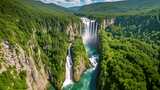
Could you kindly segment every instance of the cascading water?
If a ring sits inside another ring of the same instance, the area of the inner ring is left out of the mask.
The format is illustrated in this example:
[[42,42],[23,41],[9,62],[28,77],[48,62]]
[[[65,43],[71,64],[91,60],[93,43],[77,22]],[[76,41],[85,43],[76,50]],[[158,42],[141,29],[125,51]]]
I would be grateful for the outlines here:
[[[89,69],[85,71],[80,80],[80,81],[74,83],[69,85],[69,84],[62,89],[67,90],[94,90],[96,89],[95,85],[96,87],[96,80],[98,60],[99,57],[97,51],[98,39],[97,35],[98,29],[98,24],[95,20],[91,20],[87,18],[84,17],[82,18],[81,19],[84,25],[84,29],[83,27],[81,34],[86,51],[88,53],[89,59],[93,67],[92,67]],[[72,70],[67,67],[66,68],[66,76],[67,74],[66,78],[66,80],[68,76],[67,72],[68,74],[67,70],[71,70],[68,72],[72,72]]]
[[84,29],[82,30],[82,34],[83,42],[86,48],[86,50],[89,56],[89,59],[92,65],[95,67],[97,66],[98,55],[97,52],[97,46],[98,40],[97,36],[98,24],[95,20],[91,20],[87,18],[83,18],[85,17],[81,18],[82,21],[84,25]]
[[72,75],[73,77],[73,72],[72,67],[73,65],[71,56],[71,52],[70,47],[71,49],[71,43],[69,46],[67,55],[66,60],[66,66],[65,64],[66,69],[66,73],[65,80],[63,84],[63,88],[64,87],[68,85],[73,84]]

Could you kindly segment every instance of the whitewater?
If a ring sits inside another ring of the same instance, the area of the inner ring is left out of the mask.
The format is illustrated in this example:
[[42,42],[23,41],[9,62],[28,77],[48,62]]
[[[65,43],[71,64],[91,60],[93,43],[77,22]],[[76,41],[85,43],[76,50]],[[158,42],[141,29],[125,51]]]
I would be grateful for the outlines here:
[[92,66],[92,67],[86,70],[81,77],[80,81],[76,82],[73,82],[73,72],[72,67],[73,65],[72,60],[71,56],[72,57],[70,52],[71,44],[70,45],[68,49],[68,53],[66,59],[66,73],[65,80],[63,84],[63,90],[95,90],[96,88],[96,81],[97,69],[99,57],[97,49],[98,43],[98,22],[97,24],[96,20],[91,20],[85,17],[82,17],[81,19],[84,26],[84,27],[81,31],[82,33],[81,34],[86,51],[88,55],[88,58]]

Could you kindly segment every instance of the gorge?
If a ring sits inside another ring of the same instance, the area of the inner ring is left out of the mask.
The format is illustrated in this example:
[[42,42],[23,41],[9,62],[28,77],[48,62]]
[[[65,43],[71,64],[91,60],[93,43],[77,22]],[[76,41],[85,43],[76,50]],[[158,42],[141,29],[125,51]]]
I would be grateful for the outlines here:
[[[81,18],[83,25],[83,27],[81,31],[81,36],[83,40],[83,43],[85,47],[86,51],[88,55],[88,58],[92,66],[84,72],[79,81],[72,84],[72,83],[69,82],[72,80],[68,80],[68,84],[66,86],[65,84],[64,90],[94,90],[96,85],[95,86],[97,70],[98,62],[98,58],[99,58],[97,49],[98,45],[98,24],[95,20],[91,20],[85,17],[83,17]],[[66,77],[71,77],[72,79],[72,74],[68,74],[68,72],[69,72],[73,73],[71,69],[68,69],[71,67],[69,66],[71,62],[73,61],[70,58],[69,60],[71,60],[71,61],[68,61],[68,59],[67,60],[66,65],[68,65],[68,67],[66,67],[66,75],[67,75]],[[66,79],[64,83],[66,83],[67,78]],[[70,55],[70,53],[67,54]],[[69,75],[71,76],[68,76]]]
[[[95,3],[87,5],[75,7],[67,8],[50,3],[44,3],[37,0],[0,0],[0,90],[160,90],[160,6],[160,0],[127,0],[116,2],[109,2]],[[78,0],[65,0],[67,2]]]

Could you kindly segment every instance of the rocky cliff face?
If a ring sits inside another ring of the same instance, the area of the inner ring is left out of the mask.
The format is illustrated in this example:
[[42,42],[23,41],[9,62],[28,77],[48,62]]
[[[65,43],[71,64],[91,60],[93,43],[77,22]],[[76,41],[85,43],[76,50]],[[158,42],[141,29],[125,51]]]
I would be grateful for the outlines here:
[[103,20],[102,21],[100,25],[100,28],[103,29],[107,28],[109,26],[115,23],[115,18],[107,18]]
[[[47,79],[48,79],[48,75],[44,68],[44,64],[42,64],[41,60],[37,58],[38,59],[40,64],[39,63],[40,68],[38,69],[36,66],[34,58],[33,60],[33,55],[30,53],[28,53],[17,44],[18,45],[9,45],[11,44],[7,41],[5,41],[0,43],[1,45],[0,52],[1,50],[1,58],[3,58],[1,65],[1,69],[0,70],[2,74],[3,72],[7,71],[7,69],[11,67],[15,67],[16,70],[19,74],[21,71],[25,71],[26,73],[26,78],[27,90],[44,90],[48,88],[46,87],[48,84],[49,83]],[[32,51],[30,52],[34,52],[32,50],[32,45],[31,48],[28,48]],[[39,54],[40,56],[40,51]]]
[[69,36],[69,40],[72,41],[74,41],[76,36],[79,36],[80,34],[80,28],[81,26],[75,23],[72,24],[72,23],[68,25],[66,31],[67,35]]
[[74,39],[79,33],[79,26],[80,20],[75,16],[71,13],[66,12],[62,12],[58,8],[57,10],[53,9],[52,4],[51,6],[40,4],[37,2],[32,3],[32,0],[2,0],[0,4],[0,61],[0,90],[8,90],[6,89],[14,90],[15,88],[18,90],[26,90],[24,89],[33,90],[45,90],[49,84],[54,86],[56,90],[60,90],[62,86],[65,76],[65,66],[67,53],[67,49],[70,42],[74,40]]
[[[47,89],[49,84],[51,83],[57,89],[61,89],[61,87],[65,77],[65,67],[63,67],[65,64],[66,60],[67,49],[68,41],[73,41],[78,34],[79,36],[79,25],[75,23],[73,24],[71,23],[67,25],[67,22],[63,32],[61,32],[62,26],[57,27],[55,26],[49,25],[51,26],[46,26],[45,24],[41,25],[36,24],[38,25],[30,26],[33,28],[30,28],[32,32],[31,34],[25,34],[29,36],[29,38],[27,38],[25,46],[20,43],[15,41],[11,43],[11,38],[7,39],[9,40],[4,40],[3,37],[0,41],[0,76],[4,73],[9,71],[10,68],[15,68],[16,71],[18,76],[22,71],[26,73],[26,77],[22,80],[27,83],[25,89],[30,90],[45,90]],[[18,40],[22,40],[25,38],[18,38]],[[55,29],[55,28],[60,30],[57,31],[53,29]],[[20,35],[18,34],[14,33],[16,34],[14,35]],[[48,23],[46,24],[50,24],[52,23]],[[25,88],[21,88],[19,89],[23,89]],[[11,73],[12,71],[8,72]],[[13,77],[15,76],[14,74]],[[13,76],[8,76],[11,77]],[[17,85],[12,85],[15,86]]]
[[89,62],[86,51],[83,44],[82,39],[83,38],[77,37],[76,40],[75,39],[72,45],[72,50],[71,48],[72,52],[73,66],[73,77],[74,81],[79,81],[81,76],[85,70],[89,68]]
[[[79,61],[78,65],[75,65],[74,68],[74,77],[73,77],[75,81],[79,81],[81,76],[86,69],[88,69],[89,65],[89,61],[88,63],[87,60],[90,61],[88,59],[83,56],[78,56],[81,58],[78,59]],[[87,63],[86,64],[86,62],[87,62]]]

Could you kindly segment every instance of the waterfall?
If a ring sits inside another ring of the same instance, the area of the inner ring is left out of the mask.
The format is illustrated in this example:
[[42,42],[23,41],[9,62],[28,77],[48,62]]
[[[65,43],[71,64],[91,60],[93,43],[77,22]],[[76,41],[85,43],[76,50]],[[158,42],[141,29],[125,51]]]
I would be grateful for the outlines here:
[[97,36],[98,32],[98,22],[97,24],[96,20],[91,20],[87,18],[83,17],[81,19],[84,25],[84,30],[83,28],[82,34],[83,42],[85,46],[89,47],[88,49],[87,47],[87,52],[89,55],[89,59],[92,65],[93,67],[94,65],[94,69],[97,65],[98,55],[94,53],[95,52],[90,49],[96,49],[97,47],[98,40]]
[[65,65],[66,71],[65,80],[63,84],[63,87],[67,86],[71,84],[73,84],[72,75],[73,77],[73,72],[72,67],[73,65],[71,56],[71,52],[70,47],[71,49],[71,45],[70,43],[68,50],[66,60],[66,64]]
[[81,18],[81,19],[84,26],[84,28],[80,30],[82,31],[80,32],[83,40],[83,43],[85,47],[87,53],[89,57],[89,61],[91,62],[92,66],[92,67],[86,70],[83,74],[78,82],[74,82],[73,84],[72,77],[73,72],[72,69],[72,61],[70,52],[70,48],[69,46],[68,53],[66,64],[66,78],[64,83],[63,84],[63,88],[64,86],[63,90],[94,90],[96,89],[96,85],[97,69],[99,56],[97,52],[98,38],[98,22],[97,24],[96,20],[91,20],[84,17]]
[[98,24],[95,20],[91,20],[87,18],[83,18],[85,17],[81,18],[82,21],[84,25],[84,30],[83,28],[82,34],[83,42],[86,44],[90,44],[97,45],[97,30]]

